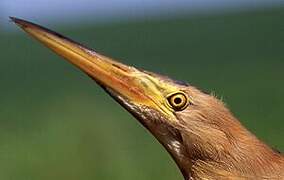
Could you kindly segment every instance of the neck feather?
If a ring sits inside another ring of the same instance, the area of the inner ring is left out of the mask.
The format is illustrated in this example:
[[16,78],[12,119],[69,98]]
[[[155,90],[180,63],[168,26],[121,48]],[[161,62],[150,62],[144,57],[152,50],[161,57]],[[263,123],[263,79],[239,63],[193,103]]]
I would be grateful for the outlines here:
[[279,179],[284,177],[284,158],[280,153],[272,149],[258,139],[246,129],[232,116],[230,116],[231,125],[223,130],[218,126],[216,126],[207,130],[203,128],[202,129],[193,129],[199,126],[193,126],[186,134],[182,134],[188,157],[190,159],[191,165],[188,171],[189,176],[185,178],[202,179],[226,179],[232,177],[232,179],[244,178],[259,179],[269,178],[267,179]]

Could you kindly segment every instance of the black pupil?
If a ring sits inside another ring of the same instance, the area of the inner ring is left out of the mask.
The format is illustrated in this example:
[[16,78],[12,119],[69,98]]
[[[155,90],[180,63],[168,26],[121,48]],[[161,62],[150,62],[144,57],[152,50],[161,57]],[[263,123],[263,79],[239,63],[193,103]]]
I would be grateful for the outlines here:
[[174,99],[174,103],[178,105],[179,104],[182,102],[182,99],[178,97]]

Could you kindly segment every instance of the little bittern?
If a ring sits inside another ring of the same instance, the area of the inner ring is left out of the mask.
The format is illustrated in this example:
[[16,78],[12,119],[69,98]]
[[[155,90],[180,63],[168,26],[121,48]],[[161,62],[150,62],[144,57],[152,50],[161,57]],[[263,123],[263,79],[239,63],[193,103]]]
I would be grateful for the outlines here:
[[211,95],[205,93],[190,85],[176,81],[164,76],[131,67],[115,61],[81,45],[57,33],[30,22],[12,17],[11,19],[25,31],[59,55],[63,57],[86,73],[95,81],[122,106],[129,112],[152,133],[171,155],[186,180],[193,179],[284,179],[284,159],[283,155],[269,147],[248,131],[232,114],[225,106],[222,102]]

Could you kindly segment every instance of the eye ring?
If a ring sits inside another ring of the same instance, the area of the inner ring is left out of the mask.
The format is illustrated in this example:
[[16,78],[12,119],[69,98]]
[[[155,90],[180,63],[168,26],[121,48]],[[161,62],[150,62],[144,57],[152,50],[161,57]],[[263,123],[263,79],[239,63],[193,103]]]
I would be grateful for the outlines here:
[[169,94],[167,97],[167,102],[170,107],[176,111],[181,111],[185,109],[189,104],[189,99],[187,95],[183,92],[174,92],[176,93]]

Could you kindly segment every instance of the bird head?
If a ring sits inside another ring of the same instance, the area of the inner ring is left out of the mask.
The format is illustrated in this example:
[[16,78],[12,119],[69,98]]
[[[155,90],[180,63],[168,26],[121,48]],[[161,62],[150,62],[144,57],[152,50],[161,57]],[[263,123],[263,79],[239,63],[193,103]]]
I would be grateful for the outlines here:
[[177,164],[184,176],[188,177],[193,164],[193,159],[216,159],[221,154],[229,154],[229,147],[236,135],[231,132],[239,131],[241,134],[247,132],[241,130],[239,123],[231,114],[222,102],[213,96],[203,92],[188,84],[173,80],[167,77],[163,76],[120,63],[112,59],[102,55],[57,33],[35,24],[16,18],[10,18],[25,31],[49,48],[79,68],[94,80],[122,106],[129,112],[145,127],[152,133],[171,155]]

